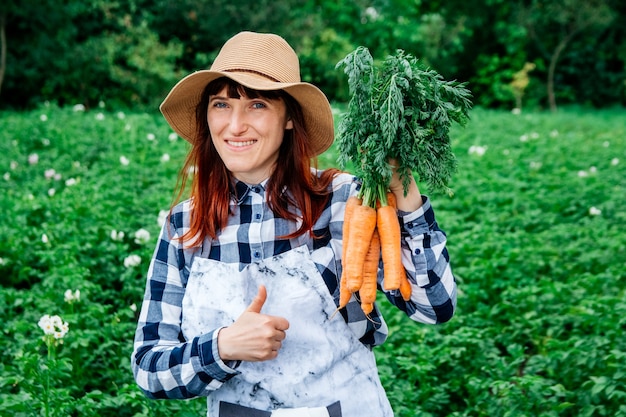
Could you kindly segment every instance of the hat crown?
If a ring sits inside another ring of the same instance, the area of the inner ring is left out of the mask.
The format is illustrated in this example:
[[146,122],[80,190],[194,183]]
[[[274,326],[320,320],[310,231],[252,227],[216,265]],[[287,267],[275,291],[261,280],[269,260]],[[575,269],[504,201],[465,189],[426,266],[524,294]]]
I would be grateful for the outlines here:
[[282,37],[274,34],[264,34],[249,32],[241,32],[225,43],[211,67],[210,71],[250,73],[260,75],[273,81],[283,83],[297,83],[301,81],[299,61],[296,53]]

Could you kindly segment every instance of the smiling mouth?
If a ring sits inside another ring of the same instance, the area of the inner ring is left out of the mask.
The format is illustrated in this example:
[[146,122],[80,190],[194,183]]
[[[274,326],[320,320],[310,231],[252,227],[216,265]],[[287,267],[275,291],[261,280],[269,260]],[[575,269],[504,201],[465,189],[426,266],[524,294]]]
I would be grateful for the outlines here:
[[252,145],[258,141],[255,140],[250,140],[246,141],[227,141],[228,145],[235,147],[243,147]]

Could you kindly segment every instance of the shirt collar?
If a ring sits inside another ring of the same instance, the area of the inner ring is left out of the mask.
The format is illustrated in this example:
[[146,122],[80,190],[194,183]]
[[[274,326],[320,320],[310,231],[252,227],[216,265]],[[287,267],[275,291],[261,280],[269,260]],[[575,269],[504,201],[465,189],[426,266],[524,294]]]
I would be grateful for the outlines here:
[[264,191],[267,180],[265,180],[259,184],[251,185],[241,181],[236,180],[231,192],[234,197],[237,204],[241,204],[250,192],[260,193]]

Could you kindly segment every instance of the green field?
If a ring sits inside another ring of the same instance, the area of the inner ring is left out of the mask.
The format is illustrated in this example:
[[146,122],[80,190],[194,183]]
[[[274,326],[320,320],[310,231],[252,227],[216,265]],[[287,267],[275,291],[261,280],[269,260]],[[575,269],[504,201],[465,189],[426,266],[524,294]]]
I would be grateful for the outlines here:
[[[440,225],[447,233],[452,266],[459,284],[458,311],[452,321],[440,326],[427,326],[411,322],[381,302],[391,333],[388,342],[376,350],[380,371],[397,416],[626,416],[626,269],[626,126],[623,109],[596,111],[574,108],[555,113],[515,113],[474,109],[469,126],[452,130],[453,148],[460,166],[450,185],[455,195],[430,194]],[[145,274],[160,227],[159,219],[173,198],[176,177],[188,146],[176,137],[158,114],[125,114],[104,108],[87,112],[45,105],[35,112],[0,112],[0,268],[0,416],[204,416],[204,401],[147,401],[135,386],[129,364],[136,318],[143,294]],[[38,322],[44,314],[59,315],[70,330],[48,349]],[[336,165],[335,149],[320,157],[320,166]],[[80,300],[65,300],[66,290],[80,291]]]

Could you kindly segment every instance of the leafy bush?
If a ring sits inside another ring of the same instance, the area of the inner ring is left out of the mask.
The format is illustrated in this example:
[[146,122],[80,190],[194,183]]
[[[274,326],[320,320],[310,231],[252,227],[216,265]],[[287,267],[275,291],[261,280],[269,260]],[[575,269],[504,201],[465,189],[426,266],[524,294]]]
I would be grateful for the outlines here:
[[[381,300],[391,333],[388,342],[375,350],[383,381],[397,416],[626,416],[626,375],[622,369],[626,354],[626,311],[625,282],[626,246],[624,200],[626,129],[619,111],[588,112],[572,108],[554,115],[541,113],[515,114],[475,109],[468,127],[454,129],[450,137],[460,166],[450,185],[455,195],[431,195],[441,227],[448,232],[452,266],[459,282],[458,314],[451,322],[436,327],[411,323]],[[145,274],[159,228],[160,213],[171,203],[177,173],[187,149],[157,114],[125,114],[104,108],[89,110],[43,106],[33,112],[0,114],[0,210],[0,319],[3,323],[0,340],[0,414],[19,416],[202,416],[205,401],[146,401],[133,382],[129,361],[138,308],[143,294]],[[52,345],[44,344],[38,322],[44,314],[58,315],[69,324],[69,333]],[[322,166],[336,165],[336,148],[319,159]]]

